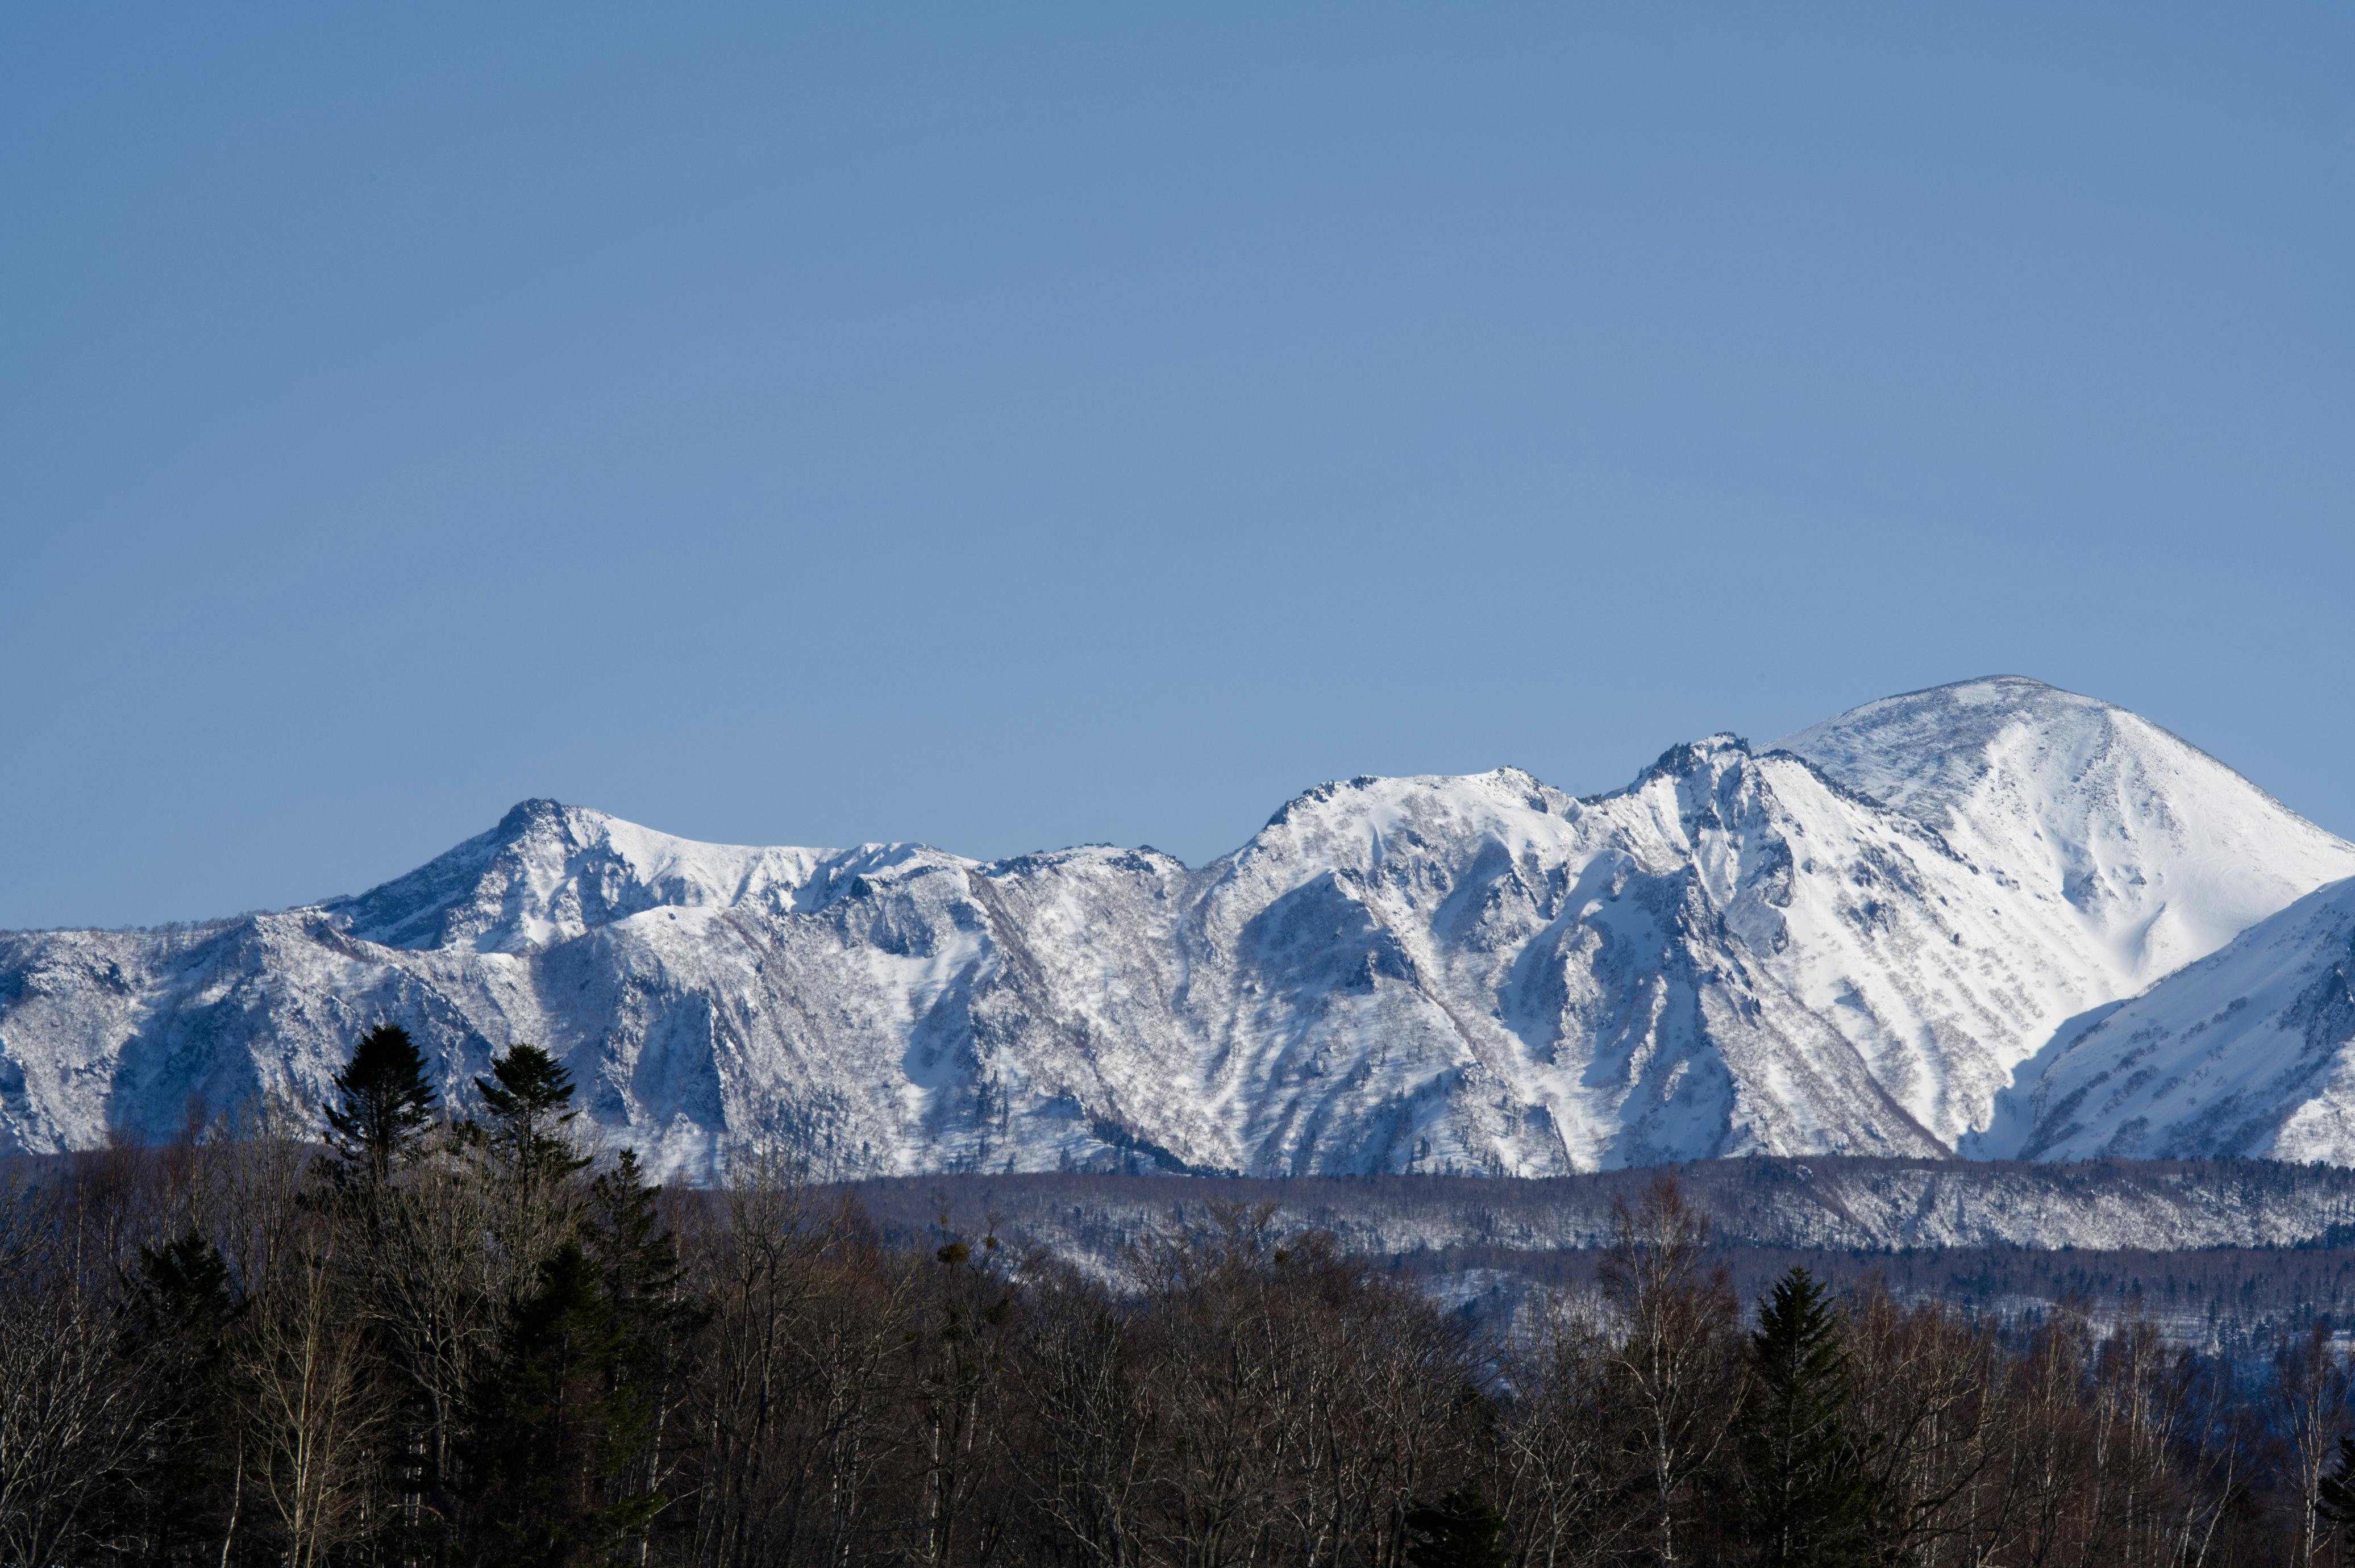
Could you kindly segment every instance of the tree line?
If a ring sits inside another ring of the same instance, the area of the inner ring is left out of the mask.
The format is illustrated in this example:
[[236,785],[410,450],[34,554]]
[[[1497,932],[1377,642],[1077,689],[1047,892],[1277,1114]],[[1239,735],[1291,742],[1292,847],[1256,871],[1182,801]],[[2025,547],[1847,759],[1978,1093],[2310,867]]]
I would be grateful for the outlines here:
[[630,1150],[603,1154],[581,1134],[566,1070],[546,1052],[517,1044],[476,1082],[479,1117],[447,1114],[409,1036],[390,1025],[368,1034],[336,1080],[323,1134],[268,1109],[214,1124],[161,1148],[119,1147],[22,1169],[0,1184],[0,1563],[702,1565],[710,1567],[1578,1568],[1600,1564],[1948,1565],[2307,1564],[2339,1562],[2355,1507],[2349,1364],[2323,1323],[2251,1372],[2171,1345],[2152,1323],[2065,1313],[2011,1327],[1866,1284],[1835,1293],[1796,1267],[1745,1306],[1712,1260],[1705,1223],[1667,1178],[1620,1207],[1595,1285],[1540,1291],[1508,1322],[1476,1322],[1387,1266],[1283,1224],[1273,1205],[1228,1204],[1136,1240],[1117,1270],[1071,1264],[1004,1245],[990,1223],[895,1245],[845,1196],[755,1150],[709,1191],[663,1191]]

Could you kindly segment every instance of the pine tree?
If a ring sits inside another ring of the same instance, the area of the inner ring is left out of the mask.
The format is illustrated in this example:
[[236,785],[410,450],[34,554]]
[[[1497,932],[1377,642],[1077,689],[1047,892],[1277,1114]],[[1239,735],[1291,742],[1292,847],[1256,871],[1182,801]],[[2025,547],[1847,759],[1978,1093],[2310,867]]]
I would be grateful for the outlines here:
[[636,1315],[653,1315],[667,1309],[681,1275],[675,1238],[662,1227],[656,1206],[663,1189],[647,1183],[635,1150],[623,1149],[613,1171],[598,1177],[591,1184],[592,1223],[589,1229],[589,1251],[604,1273],[609,1295],[626,1310]]
[[[483,1563],[547,1565],[607,1559],[619,1545],[644,1532],[666,1506],[658,1438],[676,1340],[693,1327],[682,1308],[677,1246],[655,1211],[660,1189],[645,1181],[634,1151],[623,1151],[614,1169],[594,1181],[578,1234],[564,1236],[538,1266],[533,1287],[509,1306],[499,1358],[480,1384],[475,1420],[471,1558]],[[544,1113],[562,1104],[567,1089],[529,1060],[509,1075],[494,1105],[510,1124],[535,1105]],[[562,1174],[574,1168],[569,1148],[540,1150],[546,1170]]]
[[1864,1469],[1844,1419],[1850,1386],[1849,1361],[1824,1289],[1802,1267],[1795,1267],[1774,1285],[1764,1304],[1751,1342],[1755,1393],[1743,1413],[1744,1512],[1760,1563],[1775,1568],[1833,1568],[1866,1561],[1863,1528],[1869,1500]]
[[554,1565],[590,1560],[614,1532],[606,1525],[599,1489],[606,1469],[602,1443],[607,1377],[617,1353],[614,1325],[593,1264],[577,1240],[566,1240],[540,1266],[536,1288],[512,1305],[499,1361],[481,1386],[476,1420],[469,1560],[482,1563]]
[[223,1502],[234,1484],[234,1454],[226,1390],[228,1360],[225,1341],[240,1309],[232,1294],[229,1265],[208,1237],[192,1230],[158,1250],[141,1245],[123,1347],[147,1395],[150,1415],[143,1461],[114,1504],[122,1530],[143,1540],[148,1558],[166,1562],[198,1553],[234,1528],[233,1510]]
[[569,1073],[549,1052],[529,1044],[517,1044],[493,1064],[492,1076],[474,1080],[489,1114],[488,1126],[474,1129],[488,1150],[506,1207],[504,1229],[518,1290],[527,1288],[538,1264],[574,1222],[576,1205],[565,1188],[569,1179],[591,1161],[576,1152],[567,1130],[579,1113],[570,1105],[575,1089]]
[[611,1353],[599,1419],[606,1475],[604,1524],[618,1538],[645,1531],[670,1501],[663,1490],[670,1471],[665,1449],[669,1434],[676,1361],[682,1344],[701,1320],[682,1287],[683,1274],[675,1239],[662,1225],[657,1208],[662,1188],[645,1182],[635,1150],[624,1149],[613,1168],[591,1183],[590,1212],[584,1230],[587,1255],[596,1269],[612,1331]]
[[420,1258],[446,1248],[419,1199],[431,1181],[438,1097],[425,1077],[423,1059],[404,1028],[385,1022],[363,1038],[336,1085],[342,1102],[325,1112],[334,1160],[323,1163],[324,1190],[309,1193],[305,1202],[328,1217],[335,1237],[320,1255],[332,1273],[339,1299],[363,1303],[358,1354],[368,1368],[365,1380],[389,1430],[378,1434],[397,1455],[383,1470],[393,1482],[395,1507],[389,1513],[363,1510],[376,1549],[415,1553],[433,1533],[425,1505],[449,1454],[446,1400],[438,1404],[431,1388],[435,1360],[453,1351],[448,1298],[419,1310],[435,1293],[415,1287],[429,1274]]
[[396,1169],[412,1160],[423,1144],[433,1119],[436,1096],[423,1075],[423,1060],[404,1028],[384,1022],[360,1040],[346,1068],[334,1081],[342,1104],[327,1108],[328,1139],[340,1162],[333,1173],[343,1183],[363,1179],[381,1185]]

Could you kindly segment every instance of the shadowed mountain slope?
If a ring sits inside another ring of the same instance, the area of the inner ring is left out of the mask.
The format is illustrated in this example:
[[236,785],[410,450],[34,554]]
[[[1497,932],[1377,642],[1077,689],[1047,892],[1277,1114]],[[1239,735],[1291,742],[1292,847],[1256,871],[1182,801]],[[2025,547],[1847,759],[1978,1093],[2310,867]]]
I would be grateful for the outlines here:
[[408,1025],[453,1096],[514,1040],[543,1043],[570,1064],[597,1126],[671,1170],[701,1175],[742,1140],[784,1144],[831,1174],[1136,1167],[1269,1175],[1422,1171],[1536,1175],[1745,1153],[1942,1156],[1991,1123],[1999,1095],[2069,1020],[2135,994],[2355,865],[2355,852],[2179,739],[2122,710],[2012,677],[1869,704],[1761,754],[1724,734],[1672,748],[1621,792],[1580,800],[1511,768],[1465,778],[1358,779],[1303,793],[1238,852],[1197,869],[1149,850],[1082,848],[983,863],[912,844],[833,850],[711,846],[669,837],[586,809],[534,800],[421,869],[351,899],[181,930],[0,934],[0,1147],[40,1151],[93,1143],[115,1127],[154,1135],[255,1093],[315,1104],[357,1035],[382,1018]]

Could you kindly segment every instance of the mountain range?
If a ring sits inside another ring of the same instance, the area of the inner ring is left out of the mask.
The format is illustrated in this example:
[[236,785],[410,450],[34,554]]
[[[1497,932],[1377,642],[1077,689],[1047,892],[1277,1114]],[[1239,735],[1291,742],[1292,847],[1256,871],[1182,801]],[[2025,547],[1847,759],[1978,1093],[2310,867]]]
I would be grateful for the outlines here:
[[1732,1155],[2355,1159],[2355,851],[2195,747],[2128,711],[2019,677],[1991,677],[1874,702],[1759,749],[1726,734],[1675,746],[1618,792],[1577,799],[1518,771],[1326,783],[1294,799],[1240,850],[1197,868],[1152,850],[1091,846],[982,863],[912,843],[833,850],[718,846],[673,838],[581,807],[533,800],[425,866],[368,892],[308,906],[164,930],[0,933],[0,1150],[48,1151],[145,1135],[261,1097],[315,1107],[357,1035],[384,1019],[410,1028],[453,1105],[507,1044],[534,1040],[569,1063],[600,1137],[637,1146],[663,1171],[708,1177],[732,1149],[766,1142],[837,1176],[1127,1168],[1276,1176],[1415,1171],[1537,1176]]

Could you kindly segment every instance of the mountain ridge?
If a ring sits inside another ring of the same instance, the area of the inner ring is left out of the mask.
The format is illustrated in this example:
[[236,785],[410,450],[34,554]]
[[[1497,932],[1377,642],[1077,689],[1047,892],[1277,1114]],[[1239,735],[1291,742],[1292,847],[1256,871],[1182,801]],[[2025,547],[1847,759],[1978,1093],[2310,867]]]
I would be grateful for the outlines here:
[[914,842],[831,849],[699,844],[582,807],[534,799],[416,870],[356,895],[170,933],[0,933],[0,1149],[65,1148],[261,1093],[315,1105],[355,1033],[381,1016],[410,1026],[451,1095],[517,1038],[547,1043],[572,1065],[594,1122],[668,1169],[706,1175],[745,1141],[776,1140],[831,1171],[1152,1167],[1270,1174],[1442,1169],[1535,1175],[1738,1153],[1944,1156],[1987,1135],[2064,1021],[2135,996],[2328,882],[2355,874],[2355,853],[2210,757],[2123,709],[2012,676],[1881,698],[1758,751],[1728,732],[1670,747],[1621,790],[1574,798],[1522,770],[1327,781],[1295,795],[1242,846],[1197,868],[1147,847],[1080,846],[980,862]]

